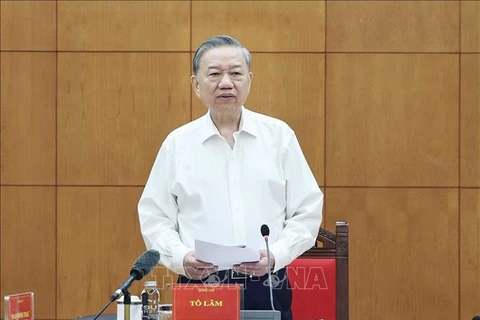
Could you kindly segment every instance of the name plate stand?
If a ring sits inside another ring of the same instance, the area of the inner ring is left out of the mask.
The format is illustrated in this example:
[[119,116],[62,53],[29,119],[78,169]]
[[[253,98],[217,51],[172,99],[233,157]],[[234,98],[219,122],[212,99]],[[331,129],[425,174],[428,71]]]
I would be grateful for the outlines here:
[[211,285],[199,284],[173,284],[173,319],[178,320],[241,320],[240,313],[240,284],[215,284]]
[[34,320],[34,293],[32,292],[23,293],[4,296],[4,304],[5,302],[4,311],[4,320]]

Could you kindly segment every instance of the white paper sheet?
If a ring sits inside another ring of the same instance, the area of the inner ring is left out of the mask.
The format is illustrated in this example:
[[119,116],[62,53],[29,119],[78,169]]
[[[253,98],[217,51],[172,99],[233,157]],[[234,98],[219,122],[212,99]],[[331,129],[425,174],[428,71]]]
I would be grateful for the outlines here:
[[227,246],[196,239],[195,242],[195,251],[196,259],[202,261],[211,263],[219,267],[219,270],[231,269],[235,265],[244,262],[257,262],[260,258],[260,254],[254,249],[243,246]]

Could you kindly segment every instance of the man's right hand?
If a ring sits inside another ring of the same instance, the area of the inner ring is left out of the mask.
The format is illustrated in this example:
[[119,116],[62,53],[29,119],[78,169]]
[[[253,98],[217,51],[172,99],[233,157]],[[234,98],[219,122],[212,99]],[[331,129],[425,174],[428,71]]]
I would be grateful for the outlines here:
[[203,262],[196,259],[194,250],[185,255],[183,262],[183,266],[186,274],[185,274],[187,278],[197,280],[203,279],[209,276],[209,275],[218,271],[218,267],[210,263]]

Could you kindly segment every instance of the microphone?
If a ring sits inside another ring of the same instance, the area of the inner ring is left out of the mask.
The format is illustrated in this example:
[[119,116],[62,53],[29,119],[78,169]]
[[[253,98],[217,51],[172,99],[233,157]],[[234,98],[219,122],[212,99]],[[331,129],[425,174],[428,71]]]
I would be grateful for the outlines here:
[[270,232],[269,227],[265,224],[263,224],[260,230],[262,235],[265,240],[267,253],[267,268],[269,285],[270,299],[272,310],[275,311],[273,300],[272,283],[271,274],[270,269],[271,271],[270,253],[268,240]]
[[124,299],[125,313],[125,319],[130,319],[130,294],[128,290],[134,280],[138,280],[142,279],[144,275],[148,274],[159,261],[160,255],[158,251],[152,249],[147,251],[141,256],[136,260],[130,271],[130,277],[120,285],[120,287],[114,292],[110,298],[109,302],[96,314],[93,320],[96,320],[106,309],[111,303],[123,295],[125,295]]
[[477,316],[474,316],[472,320],[480,320],[480,316],[476,315]]
[[268,239],[270,231],[268,226],[265,224],[264,223],[261,227],[261,233],[264,238],[266,237],[266,242]]
[[141,256],[136,260],[130,271],[130,277],[120,285],[118,289],[113,293],[110,299],[111,302],[115,301],[123,295],[130,287],[134,280],[140,280],[147,274],[156,266],[160,259],[160,255],[158,251],[152,249],[147,251]]

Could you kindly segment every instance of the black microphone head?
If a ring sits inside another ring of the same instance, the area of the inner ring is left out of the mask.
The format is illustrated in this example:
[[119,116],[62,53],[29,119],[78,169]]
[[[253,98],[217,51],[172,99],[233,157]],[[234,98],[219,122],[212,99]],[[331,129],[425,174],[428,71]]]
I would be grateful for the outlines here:
[[472,320],[480,320],[480,316],[476,315],[478,316],[474,316]]
[[132,267],[131,272],[130,270],[130,275],[135,277],[135,280],[140,280],[147,274],[156,266],[160,259],[160,255],[158,251],[150,249],[137,259]]
[[263,237],[268,236],[269,236],[270,232],[269,227],[265,224],[264,223],[261,227],[261,233]]

